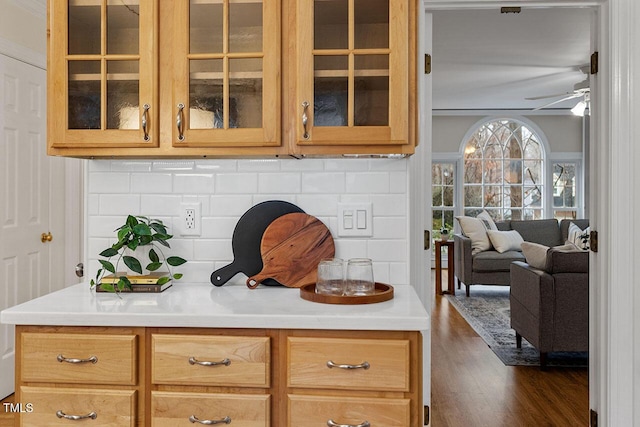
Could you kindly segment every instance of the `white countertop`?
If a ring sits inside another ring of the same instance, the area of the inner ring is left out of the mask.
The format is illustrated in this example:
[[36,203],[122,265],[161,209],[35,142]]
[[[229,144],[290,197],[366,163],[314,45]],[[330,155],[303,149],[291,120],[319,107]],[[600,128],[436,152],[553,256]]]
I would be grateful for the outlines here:
[[110,293],[97,293],[89,288],[88,284],[75,285],[7,309],[0,313],[0,323],[23,325],[98,326],[253,328],[356,330],[383,330],[424,331],[429,329],[429,318],[414,289],[407,285],[394,286],[394,299],[380,303],[357,305],[339,305],[310,302],[302,299],[299,290],[277,286],[261,286],[252,290],[243,285],[226,285],[219,288],[209,284],[187,284],[177,283],[161,293],[150,293],[122,294],[122,298]]

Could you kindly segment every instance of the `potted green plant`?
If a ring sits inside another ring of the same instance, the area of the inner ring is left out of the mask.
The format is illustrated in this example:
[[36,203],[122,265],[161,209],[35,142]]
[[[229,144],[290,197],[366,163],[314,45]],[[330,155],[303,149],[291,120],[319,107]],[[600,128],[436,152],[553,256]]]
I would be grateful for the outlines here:
[[100,284],[102,290],[118,293],[126,289],[132,290],[132,284],[126,275],[121,275],[116,283],[100,283],[107,272],[117,275],[122,262],[130,270],[141,275],[143,271],[142,263],[135,255],[136,250],[146,246],[150,247],[148,253],[149,263],[143,268],[150,272],[159,271],[166,263],[167,273],[159,278],[157,285],[167,284],[171,280],[178,280],[184,275],[171,272],[171,267],[176,267],[188,262],[183,258],[176,256],[165,257],[161,247],[171,248],[168,242],[172,237],[162,221],[141,216],[128,215],[125,224],[115,230],[117,234],[117,242],[103,251],[98,255],[107,259],[98,259],[102,267],[97,270],[96,278],[90,281],[91,289]]
[[449,229],[444,226],[440,229],[440,236],[442,241],[448,241],[449,237]]

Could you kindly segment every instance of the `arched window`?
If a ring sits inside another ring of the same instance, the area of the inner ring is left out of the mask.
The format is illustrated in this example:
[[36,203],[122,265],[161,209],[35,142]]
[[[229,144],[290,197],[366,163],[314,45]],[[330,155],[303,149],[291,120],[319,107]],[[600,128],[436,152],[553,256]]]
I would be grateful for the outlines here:
[[494,219],[537,219],[543,217],[544,159],[544,149],[540,139],[531,128],[519,121],[511,119],[490,120],[479,126],[467,141],[464,148],[463,206],[465,215],[475,216],[484,209],[488,211]]

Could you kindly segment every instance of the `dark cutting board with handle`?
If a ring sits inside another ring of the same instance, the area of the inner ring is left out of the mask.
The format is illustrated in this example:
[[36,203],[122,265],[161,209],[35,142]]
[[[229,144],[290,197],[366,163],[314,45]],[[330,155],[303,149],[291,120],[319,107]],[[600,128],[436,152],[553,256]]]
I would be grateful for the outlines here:
[[320,261],[325,258],[332,258],[335,254],[335,244],[329,229],[316,217],[302,213],[290,213],[276,219],[267,227],[262,238],[261,244],[262,262],[263,266],[261,271],[247,279],[247,287],[254,288],[268,279],[273,279],[285,286],[297,288],[309,283],[315,283],[317,276],[317,267]]
[[[249,277],[260,272],[263,267],[260,246],[263,235],[268,226],[276,219],[286,214],[293,213],[305,213],[299,207],[289,202],[277,200],[270,200],[255,205],[242,215],[235,227],[232,238],[232,247],[234,258],[231,263],[213,272],[211,276],[211,283],[216,286],[222,286],[238,273],[243,273]],[[279,283],[269,279],[265,284],[275,285]]]

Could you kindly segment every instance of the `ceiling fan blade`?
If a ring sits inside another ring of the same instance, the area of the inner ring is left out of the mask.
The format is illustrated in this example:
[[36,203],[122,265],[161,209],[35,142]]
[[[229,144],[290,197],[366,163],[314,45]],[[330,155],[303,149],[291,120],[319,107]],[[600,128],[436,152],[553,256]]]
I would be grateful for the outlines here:
[[564,93],[549,95],[533,97],[528,97],[524,99],[527,100],[536,100],[543,99],[552,98],[560,96],[565,96],[575,94],[572,92],[564,92]]
[[573,94],[569,96],[568,96],[544,105],[533,109],[532,111],[536,111],[547,108],[553,105],[560,103],[564,101],[582,96],[582,94]]

